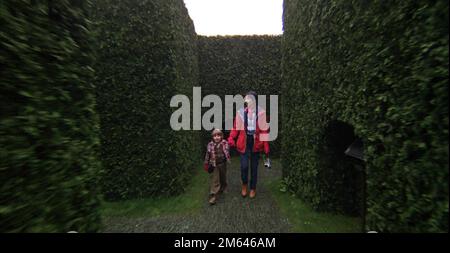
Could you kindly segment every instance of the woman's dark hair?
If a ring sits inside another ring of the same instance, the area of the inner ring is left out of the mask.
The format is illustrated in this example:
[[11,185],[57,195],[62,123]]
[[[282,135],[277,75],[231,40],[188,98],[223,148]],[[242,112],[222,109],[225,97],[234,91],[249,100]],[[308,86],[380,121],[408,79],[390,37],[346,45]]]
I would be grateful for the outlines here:
[[[253,96],[255,101],[255,107],[256,117],[256,121],[258,118],[258,97],[256,92],[254,91],[248,91],[246,94],[246,96],[249,95]],[[247,116],[245,113],[245,119],[244,126],[245,124],[245,130],[247,127],[247,119],[246,115]]]
[[253,96],[255,100],[256,108],[257,108],[258,97],[256,92],[254,91],[248,91],[246,94],[246,96],[249,95]]
[[249,91],[245,94],[247,95],[251,95],[255,97],[256,100],[257,98],[257,93],[254,91]]

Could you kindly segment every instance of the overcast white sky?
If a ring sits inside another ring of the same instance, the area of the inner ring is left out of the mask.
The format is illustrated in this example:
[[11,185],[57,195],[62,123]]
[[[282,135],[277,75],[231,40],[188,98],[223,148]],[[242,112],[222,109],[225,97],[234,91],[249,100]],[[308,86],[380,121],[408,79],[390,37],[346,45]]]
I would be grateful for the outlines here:
[[282,34],[282,6],[283,0],[184,0],[190,16],[194,23],[197,34],[210,36],[215,35],[241,35]]

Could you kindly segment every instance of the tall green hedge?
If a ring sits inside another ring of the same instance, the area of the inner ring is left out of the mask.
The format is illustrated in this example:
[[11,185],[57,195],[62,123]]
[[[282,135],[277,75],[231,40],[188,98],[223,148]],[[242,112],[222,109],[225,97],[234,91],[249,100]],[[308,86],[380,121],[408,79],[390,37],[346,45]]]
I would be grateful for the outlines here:
[[[200,85],[202,88],[202,95],[215,94],[224,99],[224,95],[234,95],[238,94],[245,95],[249,90],[253,90],[262,95],[266,95],[267,112],[269,113],[270,107],[269,95],[280,95],[281,81],[281,36],[276,36],[262,35],[260,36],[211,36],[213,37],[200,36],[198,41],[199,55]],[[271,153],[278,156],[280,152],[280,139],[271,142]],[[203,131],[204,142],[211,138],[209,134]]]
[[91,36],[86,11],[89,7],[88,1],[0,1],[0,102],[2,110],[0,121],[0,232],[65,232],[72,230],[83,232],[95,232],[99,226],[99,216],[97,209],[99,203],[97,186],[99,166],[97,151],[99,147],[97,117],[94,111],[95,95],[92,80],[93,72],[92,65]]
[[94,21],[97,28],[97,74],[96,78],[98,107],[101,123],[102,160],[104,165],[102,176],[102,186],[106,199],[113,200],[172,194],[182,192],[194,167],[194,162],[199,158],[198,143],[199,139],[193,131],[173,131],[170,127],[170,117],[173,110],[168,104],[174,94],[192,95],[192,86],[198,85],[198,68],[196,46],[196,36],[193,25],[182,0],[137,0],[125,1],[97,0],[94,6]]
[[443,0],[427,1],[345,1],[341,0],[319,1],[284,0],[284,33],[282,45],[283,65],[282,135],[294,138],[283,138],[283,161],[284,175],[291,190],[317,208],[341,211],[344,194],[339,196],[346,188],[343,158],[330,162],[335,156],[325,156],[330,150],[339,156],[339,148],[331,147],[327,141],[332,122],[348,125],[364,142],[365,167],[367,175],[367,222],[366,229],[395,232],[435,232],[448,231],[448,72],[448,1]]

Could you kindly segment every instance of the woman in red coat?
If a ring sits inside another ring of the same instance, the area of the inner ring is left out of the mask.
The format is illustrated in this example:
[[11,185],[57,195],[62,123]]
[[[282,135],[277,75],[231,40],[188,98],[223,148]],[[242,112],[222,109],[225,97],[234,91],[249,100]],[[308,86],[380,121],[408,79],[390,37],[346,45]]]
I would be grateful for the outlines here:
[[234,120],[233,126],[228,141],[230,147],[235,147],[240,154],[241,175],[242,187],[241,194],[243,197],[247,197],[248,185],[248,174],[249,166],[251,171],[250,184],[250,198],[254,198],[256,194],[257,177],[259,156],[260,152],[264,152],[268,158],[269,152],[269,146],[268,142],[261,138],[264,134],[268,134],[268,125],[266,121],[266,112],[264,109],[257,105],[257,96],[255,92],[251,91],[246,94],[244,99],[246,106],[239,110]]

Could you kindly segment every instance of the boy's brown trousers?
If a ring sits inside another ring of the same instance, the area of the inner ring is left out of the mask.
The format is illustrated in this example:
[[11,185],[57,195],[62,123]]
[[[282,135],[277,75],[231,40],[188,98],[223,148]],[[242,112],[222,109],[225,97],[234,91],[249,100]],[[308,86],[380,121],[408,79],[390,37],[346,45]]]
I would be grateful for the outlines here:
[[213,169],[215,170],[211,173],[210,180],[210,194],[215,194],[213,195],[220,194],[226,188],[227,184],[226,175],[227,169],[226,162],[222,162],[224,163],[217,164],[217,166]]

